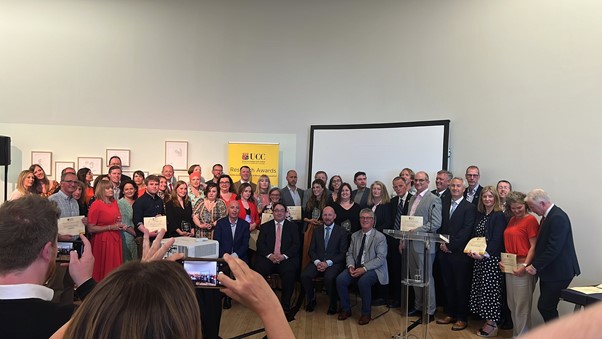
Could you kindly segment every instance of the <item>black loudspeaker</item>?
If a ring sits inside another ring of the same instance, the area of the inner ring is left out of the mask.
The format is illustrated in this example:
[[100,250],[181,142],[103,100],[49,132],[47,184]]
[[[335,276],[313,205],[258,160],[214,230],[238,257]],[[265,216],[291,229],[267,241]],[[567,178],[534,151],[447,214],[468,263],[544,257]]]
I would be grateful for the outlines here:
[[11,163],[11,138],[6,136],[0,136],[0,165],[10,165]]

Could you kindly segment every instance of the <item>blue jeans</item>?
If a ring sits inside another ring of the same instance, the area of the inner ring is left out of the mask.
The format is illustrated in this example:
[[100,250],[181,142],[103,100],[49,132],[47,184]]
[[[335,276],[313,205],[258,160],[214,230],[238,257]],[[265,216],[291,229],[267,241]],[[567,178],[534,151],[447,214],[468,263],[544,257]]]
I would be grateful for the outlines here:
[[374,284],[378,282],[378,278],[376,272],[372,270],[365,273],[358,278],[351,277],[347,268],[339,274],[336,280],[337,289],[341,303],[342,310],[346,311],[350,311],[349,286],[354,283],[357,283],[358,288],[362,302],[362,307],[361,311],[362,315],[371,315],[371,289]]

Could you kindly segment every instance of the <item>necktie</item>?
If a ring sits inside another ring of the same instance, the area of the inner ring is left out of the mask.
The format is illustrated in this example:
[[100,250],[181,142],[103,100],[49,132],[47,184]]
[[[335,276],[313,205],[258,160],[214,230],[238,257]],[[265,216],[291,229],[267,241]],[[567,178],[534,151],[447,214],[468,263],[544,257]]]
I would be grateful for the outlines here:
[[276,238],[275,243],[274,254],[282,254],[280,253],[281,245],[281,238],[282,228],[281,223],[278,222],[276,225]]
[[324,242],[324,248],[327,249],[330,236],[331,228],[329,225],[327,228],[326,226],[326,232]]
[[172,191],[173,189],[171,181],[168,185],[169,186],[169,190]]
[[418,193],[417,194],[415,197],[415,200],[411,208],[410,215],[410,216],[414,216],[417,208],[422,198],[422,195]]
[[545,216],[542,216],[542,217],[540,221],[540,228],[542,226],[545,220]]
[[358,268],[361,264],[363,254],[365,245],[366,238],[366,234],[363,234],[363,236],[358,256],[356,257],[355,264],[355,268]]
[[404,203],[402,198],[400,196],[399,201],[399,203],[398,203],[395,217],[394,222],[394,229],[396,230],[400,230],[401,219]]
[[458,205],[456,201],[453,201],[451,206],[450,213],[450,219]]

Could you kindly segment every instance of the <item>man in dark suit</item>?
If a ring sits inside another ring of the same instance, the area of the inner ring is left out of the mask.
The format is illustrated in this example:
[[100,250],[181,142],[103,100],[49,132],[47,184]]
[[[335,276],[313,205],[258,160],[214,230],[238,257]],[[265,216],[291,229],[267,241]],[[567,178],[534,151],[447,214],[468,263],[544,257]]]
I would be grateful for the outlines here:
[[453,323],[452,330],[458,331],[466,328],[469,309],[469,302],[473,262],[463,251],[471,236],[476,214],[476,207],[463,198],[464,189],[464,179],[457,177],[452,179],[449,187],[451,195],[450,201],[442,202],[442,225],[438,233],[448,235],[450,240],[449,244],[441,243],[437,252],[438,263],[441,270],[446,299],[445,308],[446,318],[437,320],[437,324],[448,324]]
[[282,287],[281,304],[289,321],[294,319],[294,315],[291,312],[290,303],[293,292],[299,265],[299,253],[300,243],[299,234],[296,225],[285,219],[286,213],[286,206],[280,202],[273,205],[273,213],[274,219],[261,225],[261,228],[257,242],[257,254],[255,264],[255,270],[260,274],[265,277],[273,273],[279,273],[282,283]]
[[[60,212],[55,203],[38,195],[28,195],[22,198],[5,202],[0,208],[0,232],[11,237],[0,237],[0,330],[2,338],[48,338],[71,318],[74,308],[73,303],[66,305],[52,303],[53,290],[44,286],[44,282],[52,275],[56,267],[58,226],[57,221],[60,216]],[[74,252],[70,257],[69,274],[78,288],[74,291],[78,297],[82,298],[96,285],[91,277],[94,259],[91,252],[91,245],[85,237],[81,236],[84,246],[84,252],[79,260]],[[35,326],[30,322],[35,318]]]
[[298,177],[297,176],[297,172],[294,170],[288,170],[286,177],[287,182],[287,186],[281,189],[282,202],[287,206],[302,206],[304,191],[296,186]]
[[241,179],[238,181],[234,183],[234,188],[236,192],[238,192],[241,184],[245,183],[249,183],[251,186],[252,192],[256,191],[257,186],[256,184],[251,182],[251,171],[249,166],[243,165],[245,166],[240,167],[239,171]]
[[[389,290],[390,301],[388,306],[391,308],[396,308],[400,307],[405,299],[405,294],[402,295],[401,288],[402,272],[406,271],[407,258],[403,258],[398,249],[400,240],[391,237],[387,237],[388,250],[387,257],[387,262],[390,279]],[[408,191],[409,187],[402,177],[398,176],[394,178],[392,183],[396,196],[391,199],[391,220],[393,220],[393,229],[400,230],[400,224],[401,216],[408,214],[409,201],[412,196]]]
[[[227,209],[228,211],[228,216],[220,219],[216,223],[214,234],[214,240],[218,241],[219,245],[219,257],[222,258],[225,253],[227,253],[248,263],[247,253],[249,244],[250,232],[250,226],[248,222],[242,219],[238,218],[240,207],[237,200],[233,200],[228,203]],[[231,298],[227,297],[224,297],[223,308],[227,309],[231,308]]]
[[561,290],[567,288],[574,276],[581,274],[574,245],[571,225],[568,215],[561,209],[552,203],[546,192],[541,189],[535,189],[528,193],[525,201],[533,212],[542,217],[540,229],[536,244],[534,259],[526,269],[528,273],[533,275],[537,274],[540,280],[540,296],[538,302],[538,309],[546,323],[558,317],[557,307],[560,297]]
[[[115,155],[113,155],[109,160],[108,166],[109,168],[113,166],[119,166],[121,169],[122,167],[122,162],[119,156]],[[129,176],[125,175],[122,173],[120,176],[120,182],[122,183],[129,180],[132,180]]]
[[[415,231],[436,233],[441,225],[441,202],[440,198],[430,192],[428,189],[430,183],[428,175],[425,171],[416,172],[414,181],[417,192],[410,200],[409,207],[409,216],[423,216],[423,225],[417,228]],[[409,247],[410,265],[410,274],[413,276],[425,274],[422,270],[425,260],[428,260],[428,265],[432,268],[435,255],[435,247],[431,246],[429,254],[426,258],[424,252],[424,242],[412,241]],[[436,308],[436,297],[434,283],[429,284],[429,304],[424,306],[423,292],[422,287],[414,286],[415,298],[415,309],[407,314],[410,316],[416,316],[422,313],[423,307],[427,308],[430,321],[434,320],[434,315]],[[430,281],[433,281],[431,273]]]
[[434,195],[435,194],[440,197],[441,201],[442,201],[442,205],[446,203],[450,203],[450,199],[451,195],[449,188],[450,182],[453,176],[452,172],[445,170],[441,170],[437,172],[435,184],[436,184],[436,189],[431,191]]
[[173,166],[169,164],[165,164],[162,168],[161,175],[166,178],[167,182],[166,194],[169,194],[173,190],[176,183],[176,179],[174,176],[174,170]]
[[354,182],[357,188],[357,189],[353,190],[352,193],[351,199],[356,203],[362,208],[366,208],[368,204],[368,198],[370,194],[370,190],[367,186],[367,177],[365,172],[358,171],[354,175]]
[[474,165],[470,165],[466,170],[465,176],[468,184],[468,186],[464,193],[464,198],[468,201],[472,203],[473,205],[478,206],[480,194],[483,188],[479,183],[480,176],[480,172],[478,167]]
[[306,299],[308,303],[306,307],[306,312],[313,312],[316,305],[314,286],[313,279],[321,274],[324,278],[324,283],[327,293],[330,298],[330,302],[327,314],[335,314],[337,310],[336,278],[341,271],[345,268],[345,258],[348,245],[347,237],[347,233],[341,226],[333,224],[336,217],[334,209],[328,206],[323,209],[322,216],[323,225],[314,229],[308,252],[311,261],[304,270],[301,275],[301,283],[306,293]]
[[352,315],[348,291],[351,284],[357,283],[358,289],[362,300],[361,315],[358,321],[358,325],[365,325],[369,323],[371,319],[371,306],[372,286],[378,282],[382,285],[387,285],[389,280],[386,260],[387,248],[386,236],[374,228],[375,222],[374,212],[370,209],[366,208],[360,211],[360,219],[361,229],[353,233],[351,239],[351,243],[346,255],[346,261],[347,269],[342,271],[336,279],[337,289],[341,302],[341,312],[339,313],[338,320],[345,320]]

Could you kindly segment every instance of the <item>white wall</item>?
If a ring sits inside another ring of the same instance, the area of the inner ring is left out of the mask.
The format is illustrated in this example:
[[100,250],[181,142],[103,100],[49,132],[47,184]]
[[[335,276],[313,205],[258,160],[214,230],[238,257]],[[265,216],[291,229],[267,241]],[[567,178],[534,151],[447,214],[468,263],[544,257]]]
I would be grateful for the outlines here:
[[[480,165],[483,184],[493,183],[502,177],[511,180],[517,190],[525,191],[542,186],[571,217],[583,273],[574,284],[601,282],[597,259],[602,257],[602,247],[596,245],[602,234],[602,218],[594,204],[599,200],[595,183],[602,170],[599,154],[602,99],[602,48],[600,44],[602,2],[595,0],[501,0],[479,1],[317,0],[295,1],[269,0],[245,1],[30,1],[0,2],[0,106],[1,122],[21,124],[54,124],[58,137],[67,125],[106,127],[130,126],[148,130],[167,125],[171,132],[181,129],[231,134],[276,132],[296,135],[294,160],[286,165],[297,168],[304,183],[310,124],[363,123],[451,119],[451,170],[461,175],[468,164]],[[48,140],[40,138],[34,148],[47,148]],[[419,142],[408,140],[406,147],[419,147]],[[0,134],[11,135],[11,131],[0,130]]]

